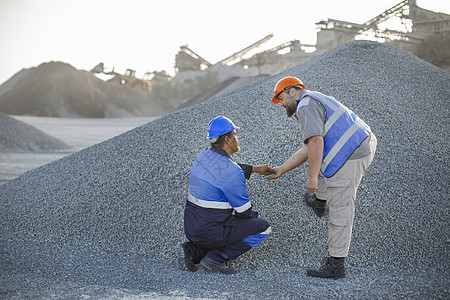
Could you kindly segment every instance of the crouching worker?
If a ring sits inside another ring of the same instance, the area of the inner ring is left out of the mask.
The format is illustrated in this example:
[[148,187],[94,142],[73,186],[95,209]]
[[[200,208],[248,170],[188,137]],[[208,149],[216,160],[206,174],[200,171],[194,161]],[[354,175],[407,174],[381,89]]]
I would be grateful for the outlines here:
[[230,274],[238,272],[234,267],[226,266],[226,262],[235,259],[260,243],[270,234],[271,228],[267,221],[258,217],[258,213],[253,210],[247,190],[245,181],[254,172],[266,175],[274,173],[269,165],[254,166],[234,163],[231,156],[240,149],[236,129],[238,129],[231,120],[223,116],[219,116],[210,121],[207,132],[207,136],[211,142],[211,147],[205,149],[198,155],[193,164],[190,172],[189,191],[184,213],[184,229],[188,242],[181,244],[184,255],[184,260],[180,260],[184,268],[190,271],[196,271],[199,263],[206,271]]

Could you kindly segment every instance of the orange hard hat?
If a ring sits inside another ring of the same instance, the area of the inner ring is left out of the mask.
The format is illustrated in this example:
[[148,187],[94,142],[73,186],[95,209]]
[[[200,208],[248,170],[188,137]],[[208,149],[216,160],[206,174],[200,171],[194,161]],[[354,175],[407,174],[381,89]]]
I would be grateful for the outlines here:
[[299,85],[304,89],[305,89],[305,85],[303,84],[301,80],[294,76],[286,76],[279,80],[275,86],[274,91],[274,96],[272,99],[273,102],[277,104],[281,102],[278,100],[278,96],[287,88],[291,86],[295,86]]

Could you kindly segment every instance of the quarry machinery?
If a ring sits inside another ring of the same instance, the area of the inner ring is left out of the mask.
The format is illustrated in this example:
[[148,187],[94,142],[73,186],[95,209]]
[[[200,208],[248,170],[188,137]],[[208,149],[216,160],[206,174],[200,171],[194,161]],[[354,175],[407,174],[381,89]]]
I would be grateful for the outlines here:
[[199,71],[205,68],[212,66],[212,64],[208,61],[192,50],[187,46],[189,45],[180,46],[180,49],[175,58],[175,68],[177,73],[185,71]]
[[257,53],[249,58],[241,60],[239,63],[241,65],[251,67],[257,66],[258,67],[265,64],[272,64],[276,63],[280,61],[280,57],[279,52],[283,52],[294,55],[298,58],[302,56],[307,56],[308,54],[301,47],[311,48],[315,48],[317,45],[300,43],[300,40],[293,40],[281,44],[267,50]]
[[241,58],[250,51],[258,47],[269,40],[273,37],[273,34],[270,34],[247,47],[237,52],[226,58],[221,60],[219,63],[223,65],[227,65],[239,59],[243,59]]
[[[187,45],[185,45],[180,47],[180,50],[177,54],[175,60],[175,68],[178,73],[185,71],[200,71],[212,66],[212,64],[189,48]],[[243,59],[243,56],[252,50],[258,47],[273,37],[273,34],[269,34],[263,38],[243,49],[225,58],[218,62],[218,64],[227,65],[231,65],[238,62]]]
[[[387,41],[396,41],[403,42],[405,45],[417,43],[426,36],[432,34],[436,34],[447,35],[450,31],[450,16],[447,14],[434,12],[418,7],[415,0],[404,0],[362,24],[354,23],[340,20],[330,19],[316,23],[317,26],[320,30],[317,35],[317,48],[326,51],[355,38],[358,35],[365,35],[383,39]],[[401,21],[401,25],[405,27],[405,30],[398,30],[383,28],[382,24],[387,21],[396,18]]]
[[129,69],[126,70],[125,74],[116,73],[113,67],[112,71],[106,72],[104,69],[104,63],[100,63],[94,67],[90,72],[95,74],[99,74],[112,75],[112,78],[106,81],[116,84],[123,85],[128,87],[135,88],[143,90],[147,92],[151,92],[151,84],[149,80],[142,79],[135,77],[135,70]]
[[151,82],[143,79],[140,79],[135,76],[135,70],[127,69],[125,73],[126,74],[116,74],[116,75],[120,80],[121,84],[129,87],[138,88],[148,92],[151,92]]

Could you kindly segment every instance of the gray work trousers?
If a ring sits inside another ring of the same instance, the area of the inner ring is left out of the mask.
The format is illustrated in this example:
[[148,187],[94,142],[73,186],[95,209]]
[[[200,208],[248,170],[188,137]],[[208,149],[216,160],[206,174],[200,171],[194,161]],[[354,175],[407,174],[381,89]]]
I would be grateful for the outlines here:
[[318,189],[315,196],[319,199],[326,200],[329,208],[328,233],[328,245],[329,255],[335,257],[347,257],[350,245],[354,219],[356,196],[357,190],[365,171],[371,163],[375,154],[377,143],[375,135],[371,134],[370,147],[371,153],[363,158],[352,160],[348,160],[335,175],[329,178],[319,175]]

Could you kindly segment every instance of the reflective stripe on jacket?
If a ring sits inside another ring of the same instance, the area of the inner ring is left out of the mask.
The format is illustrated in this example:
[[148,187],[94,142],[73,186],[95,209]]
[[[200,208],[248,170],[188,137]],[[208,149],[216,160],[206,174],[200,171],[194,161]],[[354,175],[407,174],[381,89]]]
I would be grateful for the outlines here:
[[185,219],[185,232],[188,237],[193,240],[221,240],[223,237],[223,226],[233,226],[233,209],[237,214],[251,211],[251,203],[247,191],[244,170],[228,156],[224,150],[207,148],[200,153],[195,160],[192,166],[190,175],[188,199],[186,203],[184,221]]
[[371,132],[369,126],[350,110],[333,97],[322,94],[318,92],[305,90],[300,97],[297,107],[297,115],[299,112],[299,108],[308,104],[310,97],[319,101],[323,104],[326,110],[326,118],[324,126],[324,147],[323,158],[321,166],[321,170],[325,177],[332,177],[343,165],[354,151],[367,137]]

